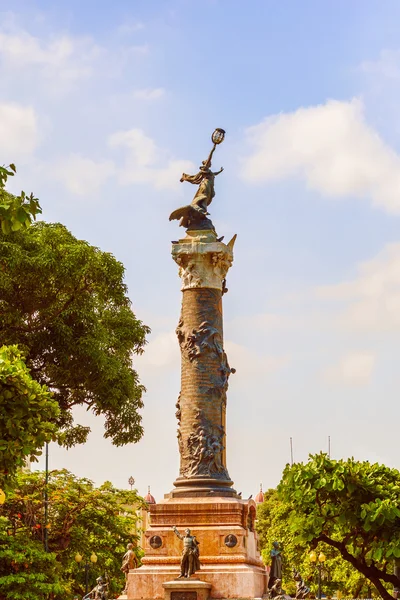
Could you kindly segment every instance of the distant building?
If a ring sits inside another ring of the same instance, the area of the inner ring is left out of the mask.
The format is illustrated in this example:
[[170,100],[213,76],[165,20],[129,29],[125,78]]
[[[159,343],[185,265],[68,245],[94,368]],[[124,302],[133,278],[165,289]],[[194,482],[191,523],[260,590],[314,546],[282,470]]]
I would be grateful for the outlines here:
[[255,497],[255,501],[257,505],[263,503],[264,501],[264,494],[262,488],[262,483],[260,483],[260,489],[256,496]]
[[[140,545],[142,549],[145,547],[145,533],[148,528],[149,524],[149,511],[147,507],[142,507],[140,511],[140,524],[138,521],[138,534],[140,528]],[[148,492],[144,499],[147,504],[148,505],[152,504],[156,504],[156,500],[151,493],[149,485],[148,487]]]

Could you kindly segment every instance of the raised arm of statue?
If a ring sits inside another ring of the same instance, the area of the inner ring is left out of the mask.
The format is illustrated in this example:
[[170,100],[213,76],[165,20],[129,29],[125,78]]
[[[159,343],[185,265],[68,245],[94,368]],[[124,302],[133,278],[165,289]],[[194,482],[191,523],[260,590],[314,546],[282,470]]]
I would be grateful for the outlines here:
[[172,528],[175,533],[179,539],[183,540],[184,538],[185,537],[181,534],[179,532],[176,527],[177,526],[173,526]]
[[222,166],[219,171],[215,172],[213,172],[213,175],[216,176],[223,172],[224,170],[224,169]]

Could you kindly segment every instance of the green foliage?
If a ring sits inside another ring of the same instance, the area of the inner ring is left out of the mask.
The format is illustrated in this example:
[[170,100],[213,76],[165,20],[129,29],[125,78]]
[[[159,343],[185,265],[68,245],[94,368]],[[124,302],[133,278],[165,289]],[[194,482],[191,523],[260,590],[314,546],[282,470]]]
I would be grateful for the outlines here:
[[[263,560],[267,564],[271,564],[270,553],[273,541],[279,540],[283,553],[282,573],[283,579],[283,587],[288,595],[295,596],[295,583],[292,570],[296,568],[300,573],[313,594],[317,595],[318,573],[308,557],[312,548],[309,542],[302,540],[290,526],[291,516],[293,510],[291,504],[280,499],[277,490],[270,489],[264,495],[264,502],[257,507],[257,528]],[[340,556],[340,552],[324,543],[319,543],[316,549],[317,556],[321,551],[327,556],[322,572],[322,589],[325,594],[331,595],[340,590],[345,597],[371,597],[366,578]]]
[[56,423],[64,432],[62,441],[67,446],[86,441],[89,429],[79,425],[73,426],[72,408],[81,404],[96,414],[105,416],[105,436],[117,445],[138,441],[142,435],[141,417],[138,411],[142,406],[142,394],[144,390],[132,365],[132,355],[142,352],[149,329],[138,320],[132,312],[126,286],[123,281],[124,267],[112,255],[75,238],[63,225],[40,222],[25,230],[16,231],[12,237],[0,234],[0,336],[4,344],[18,344],[24,353],[33,378],[50,388],[61,409]]
[[301,463],[286,467],[278,491],[279,497],[290,509],[289,523],[297,544],[308,544],[312,547],[322,542],[337,550],[343,558],[374,584],[383,598],[391,598],[382,582],[392,585],[399,585],[399,581],[393,573],[393,559],[400,557],[400,472],[382,465],[359,462],[353,459],[334,461],[323,453],[311,457],[307,464]]
[[46,387],[33,380],[20,352],[16,346],[2,346],[0,352],[0,487],[15,474],[18,467],[22,467],[27,456],[33,458],[41,454],[41,449],[44,444],[54,438],[57,427],[48,420],[57,418],[59,414],[59,408]]
[[42,212],[38,199],[31,194],[28,197],[22,190],[19,196],[13,195],[6,191],[5,186],[9,176],[13,176],[16,172],[15,164],[11,164],[7,167],[0,167],[0,227],[2,232],[6,235],[14,231],[29,227],[32,221],[36,219],[36,215]]
[[[107,571],[111,582],[110,597],[119,594],[124,584],[124,577],[120,570],[122,557],[128,542],[137,540],[136,530],[137,518],[136,511],[145,504],[135,491],[117,490],[108,482],[97,489],[90,480],[75,477],[66,470],[50,472],[48,491],[49,502],[48,533],[49,554],[47,566],[40,563],[42,555],[44,528],[43,516],[44,512],[43,499],[44,473],[19,474],[16,488],[7,497],[7,501],[0,510],[5,522],[8,536],[4,535],[4,547],[0,551],[0,590],[10,583],[7,578],[14,554],[22,555],[22,563],[30,563],[29,574],[39,576],[44,567],[50,584],[59,588],[53,590],[56,600],[65,600],[84,593],[85,575],[74,558],[77,553],[90,562],[90,557],[94,551],[99,561],[90,567],[89,582],[93,588],[96,577]],[[38,562],[26,559],[26,548],[38,551]],[[11,569],[17,577],[26,571],[19,561],[17,570]],[[58,565],[52,573],[51,565]],[[3,554],[9,558],[2,562]],[[32,600],[38,598],[43,596],[32,596]],[[21,599],[25,596],[14,596]]]
[[61,565],[57,562],[55,553],[46,553],[43,548],[43,544],[27,536],[21,537],[13,534],[8,518],[0,517],[0,600],[42,600],[54,594],[62,599],[67,588],[60,582]]

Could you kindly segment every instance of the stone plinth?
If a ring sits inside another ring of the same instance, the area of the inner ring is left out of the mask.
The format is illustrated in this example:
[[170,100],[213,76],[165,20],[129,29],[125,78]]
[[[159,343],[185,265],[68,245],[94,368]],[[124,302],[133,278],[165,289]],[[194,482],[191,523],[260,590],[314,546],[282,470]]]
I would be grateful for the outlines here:
[[199,580],[194,578],[183,580],[175,580],[164,583],[163,587],[165,591],[165,600],[208,600],[211,587],[211,584]]
[[174,524],[181,531],[188,527],[199,542],[201,570],[197,571],[194,577],[211,585],[210,598],[259,598],[266,592],[267,574],[259,555],[257,536],[254,530],[256,511],[256,502],[224,497],[208,498],[178,498],[170,497],[159,503],[150,506],[150,525],[145,534],[145,554],[142,567],[130,572],[128,578],[128,600],[160,600],[164,598],[164,589],[163,584],[179,576],[182,547],[182,543],[171,529]]

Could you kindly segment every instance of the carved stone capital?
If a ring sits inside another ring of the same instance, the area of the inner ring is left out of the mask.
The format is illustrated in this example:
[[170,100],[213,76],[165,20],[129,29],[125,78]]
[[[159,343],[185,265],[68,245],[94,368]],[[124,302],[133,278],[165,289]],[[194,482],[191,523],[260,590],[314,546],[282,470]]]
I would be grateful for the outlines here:
[[179,267],[179,275],[182,280],[182,291],[187,289],[198,288],[213,288],[223,291],[226,275],[233,261],[233,248],[236,238],[236,234],[227,245],[217,240],[215,233],[210,231],[192,232],[187,237],[173,244],[172,249],[172,256]]

